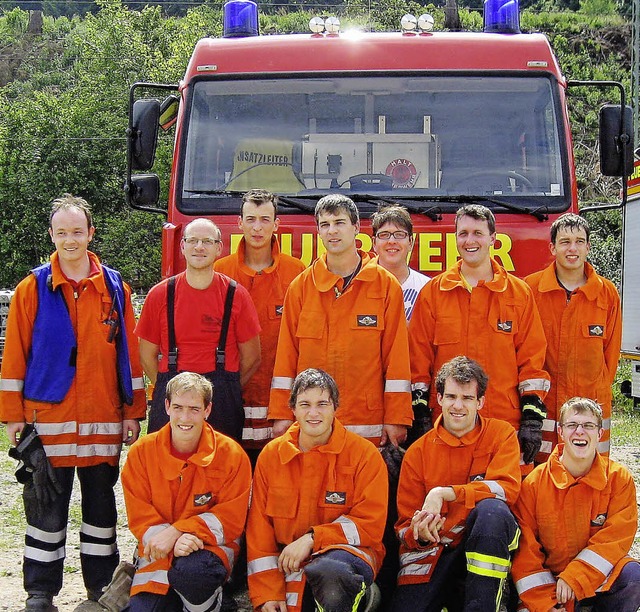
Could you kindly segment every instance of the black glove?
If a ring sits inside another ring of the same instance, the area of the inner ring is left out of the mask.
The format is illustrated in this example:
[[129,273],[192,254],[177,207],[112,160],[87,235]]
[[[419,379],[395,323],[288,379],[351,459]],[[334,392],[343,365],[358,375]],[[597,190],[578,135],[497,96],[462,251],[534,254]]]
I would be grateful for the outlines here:
[[414,389],[412,393],[413,421],[412,426],[408,429],[406,444],[407,448],[419,438],[433,428],[432,417],[432,412],[428,405],[428,390],[424,389]]
[[388,474],[390,485],[397,485],[399,478],[401,466],[405,451],[401,448],[397,447],[392,444],[388,444],[380,449],[381,455],[387,467]]
[[18,445],[9,449],[9,456],[21,462],[15,474],[18,482],[25,484],[32,480],[40,513],[44,512],[62,491],[62,488],[58,482],[53,468],[47,458],[41,441],[33,425],[28,423],[21,433]]
[[521,417],[520,428],[518,434],[518,438],[523,455],[523,460],[525,464],[533,463],[535,457],[542,445],[542,428],[543,420],[546,416],[546,409],[543,403],[537,395],[525,395],[520,398]]

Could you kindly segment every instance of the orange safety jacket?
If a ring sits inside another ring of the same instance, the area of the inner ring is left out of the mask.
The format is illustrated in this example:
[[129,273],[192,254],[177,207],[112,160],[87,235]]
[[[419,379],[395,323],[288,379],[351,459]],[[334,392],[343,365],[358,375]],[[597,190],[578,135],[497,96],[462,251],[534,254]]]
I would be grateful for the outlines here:
[[620,355],[622,328],[620,298],[616,288],[610,281],[598,275],[590,264],[585,263],[586,284],[574,291],[568,299],[566,290],[559,284],[556,275],[556,266],[554,262],[543,270],[529,276],[525,280],[531,287],[539,310],[547,342],[545,368],[551,376],[551,388],[546,399],[547,417],[543,425],[543,446],[535,461],[540,463],[545,461],[558,441],[556,426],[560,408],[565,401],[575,396],[587,397],[598,401],[603,410],[603,436],[598,446],[598,452],[608,455],[610,448],[612,388]]
[[159,431],[139,439],[130,449],[121,475],[129,527],[138,542],[138,560],[130,595],[145,592],[167,594],[169,587],[167,574],[173,559],[172,551],[166,558],[152,561],[143,557],[145,547],[151,537],[171,526],[184,533],[194,534],[204,542],[204,548],[216,554],[230,572],[239,550],[239,539],[244,529],[251,485],[251,470],[248,457],[234,440],[213,430],[209,424],[205,422],[197,450],[185,461],[171,454],[171,425],[167,424]]
[[340,391],[340,406],[336,415],[347,428],[377,444],[382,434],[383,424],[411,425],[413,418],[411,402],[409,351],[402,290],[397,280],[366,253],[359,251],[363,266],[345,291],[341,292],[343,279],[328,270],[325,253],[292,282],[286,294],[270,397],[269,418],[291,420],[292,416],[288,401],[294,378],[300,372],[310,367],[323,369],[333,377]]
[[243,448],[261,449],[271,438],[271,422],[267,418],[270,388],[272,378],[285,294],[292,280],[305,269],[304,263],[297,258],[281,253],[277,239],[272,237],[272,252],[273,263],[258,273],[245,263],[246,244],[243,236],[236,252],[215,262],[214,270],[233,278],[247,289],[255,305],[262,330],[260,334],[262,359],[259,367],[243,389],[243,394],[245,417],[242,439]]
[[[460,438],[453,435],[444,428],[441,415],[436,421],[434,428],[410,446],[406,453],[402,464],[397,495],[398,517],[395,527],[400,543],[400,567],[397,584],[412,584],[429,582],[438,560],[445,547],[458,545],[464,536],[467,517],[476,504],[485,499],[500,499],[512,507],[520,491],[521,475],[519,464],[520,451],[515,431],[509,424],[497,419],[484,418],[478,415],[478,424],[474,430]],[[442,512],[447,517],[444,526],[440,533],[441,543],[422,545],[414,538],[410,525],[415,512],[422,508],[426,496],[433,488],[451,486],[456,494],[455,502],[444,502]]]
[[133,333],[135,319],[130,299],[131,289],[124,283],[126,309],[124,314],[134,394],[132,406],[123,405],[119,390],[116,343],[108,341],[112,326],[105,323],[112,319],[112,299],[106,286],[100,262],[95,254],[88,252],[92,267],[100,272],[82,280],[76,290],[64,276],[60,267],[57,252],[51,255],[51,283],[54,290],[61,290],[67,306],[77,345],[75,375],[68,391],[61,403],[51,403],[26,399],[23,394],[25,376],[32,343],[34,324],[38,310],[38,290],[35,277],[32,273],[19,283],[12,300],[8,319],[0,385],[0,420],[4,422],[34,422],[48,458],[54,467],[85,467],[104,463],[118,465],[122,441],[122,421],[126,419],[143,419],[146,414],[146,398],[136,339]]
[[589,473],[576,479],[565,468],[560,460],[564,445],[559,443],[546,463],[537,467],[523,482],[520,496],[513,510],[522,530],[520,545],[513,562],[512,573],[521,600],[530,612],[547,612],[556,605],[556,582],[560,577],[571,587],[578,601],[594,596],[598,592],[607,591],[619,575],[625,564],[633,560],[628,554],[633,543],[638,523],[636,493],[633,477],[625,467],[597,453]]
[[550,386],[548,373],[543,369],[546,347],[544,332],[531,290],[523,281],[508,273],[492,258],[494,277],[490,282],[481,282],[470,291],[465,286],[460,273],[461,261],[429,282],[420,292],[409,326],[409,335],[413,389],[430,389],[429,403],[435,418],[441,411],[436,399],[435,378],[442,365],[457,356],[464,355],[480,363],[489,378],[483,415],[508,421],[515,429],[519,429],[521,415],[519,395],[535,395],[544,400]]
[[383,535],[387,509],[388,487],[386,467],[378,449],[368,441],[347,430],[335,418],[333,431],[328,443],[305,452],[298,447],[299,427],[296,422],[280,437],[270,442],[260,454],[255,471],[247,529],[248,580],[250,597],[255,610],[268,601],[286,601],[288,611],[300,610],[305,582],[303,570],[285,577],[277,568],[278,558],[284,547],[313,529],[314,537],[313,554],[320,554],[333,549],[343,549],[357,556],[370,565],[375,576],[384,556]]

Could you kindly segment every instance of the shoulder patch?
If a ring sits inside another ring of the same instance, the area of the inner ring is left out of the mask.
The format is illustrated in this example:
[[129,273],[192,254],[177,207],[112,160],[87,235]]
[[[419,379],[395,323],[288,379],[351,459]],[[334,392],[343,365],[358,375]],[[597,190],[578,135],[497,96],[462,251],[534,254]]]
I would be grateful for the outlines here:
[[361,314],[363,315],[357,315],[357,323],[358,327],[377,327],[378,323],[378,319],[377,315]]
[[345,505],[346,501],[346,492],[326,491],[325,494],[325,503],[335,505]]
[[212,492],[208,492],[194,495],[194,506],[198,507],[205,506],[212,500]]

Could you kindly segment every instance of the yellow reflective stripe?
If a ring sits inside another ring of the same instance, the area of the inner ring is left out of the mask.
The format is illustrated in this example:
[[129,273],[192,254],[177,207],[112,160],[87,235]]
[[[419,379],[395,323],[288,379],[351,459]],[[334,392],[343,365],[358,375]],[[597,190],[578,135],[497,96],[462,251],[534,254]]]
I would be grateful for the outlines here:
[[483,554],[475,552],[466,552],[467,564],[467,570],[471,573],[483,576],[502,579],[507,577],[510,566],[510,560],[502,559],[498,557]]
[[508,550],[512,552],[516,550],[518,548],[520,536],[521,536],[521,531],[519,527],[517,527],[515,532],[514,537],[510,544],[508,546]]

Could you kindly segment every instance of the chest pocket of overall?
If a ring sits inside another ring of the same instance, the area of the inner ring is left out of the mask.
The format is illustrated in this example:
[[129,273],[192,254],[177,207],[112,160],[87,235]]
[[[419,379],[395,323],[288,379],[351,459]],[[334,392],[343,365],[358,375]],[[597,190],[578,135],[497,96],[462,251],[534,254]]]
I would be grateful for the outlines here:
[[292,519],[296,516],[298,508],[298,499],[293,500],[291,494],[292,490],[290,487],[270,486],[267,492],[266,508],[265,509],[267,516],[275,518],[281,518]]
[[321,311],[317,311],[319,312],[302,310],[300,314],[296,330],[296,337],[303,339],[319,339],[323,337],[325,328],[325,314]]
[[344,514],[348,514],[352,507],[354,502],[354,490],[355,468],[350,466],[344,466],[336,469],[334,478],[332,474],[328,474],[323,484],[323,495],[319,501],[318,505],[322,512],[324,522],[331,522],[336,518]]
[[436,320],[434,334],[434,344],[438,346],[442,345],[457,344],[461,341],[461,319],[458,317],[440,317]]

